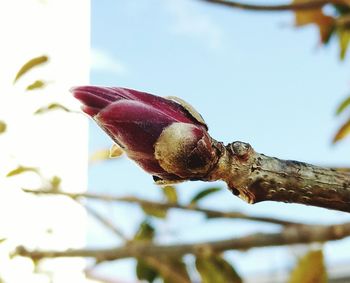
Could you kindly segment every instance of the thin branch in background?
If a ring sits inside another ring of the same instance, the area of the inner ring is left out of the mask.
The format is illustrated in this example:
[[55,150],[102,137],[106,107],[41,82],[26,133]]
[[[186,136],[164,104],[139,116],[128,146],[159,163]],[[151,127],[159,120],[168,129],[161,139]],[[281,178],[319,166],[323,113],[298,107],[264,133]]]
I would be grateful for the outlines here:
[[218,241],[211,241],[198,243],[166,245],[158,245],[150,243],[135,242],[131,242],[124,246],[101,249],[71,249],[64,251],[30,250],[22,246],[18,247],[13,254],[31,258],[34,260],[40,260],[44,258],[71,257],[77,257],[94,258],[97,262],[110,261],[125,258],[134,257],[138,258],[163,256],[166,257],[180,257],[187,254],[200,255],[211,253],[216,253],[231,250],[247,250],[251,248],[289,245],[296,244],[305,244],[317,242],[323,242],[342,239],[350,235],[350,223],[324,226],[320,225],[308,226],[290,226],[278,233],[258,233],[236,238],[229,239]]
[[108,219],[91,207],[86,205],[84,205],[84,207],[90,215],[97,219],[99,222],[103,224],[103,225],[117,236],[126,241],[128,241],[127,237],[126,237],[122,231],[118,228]]
[[223,6],[246,10],[257,11],[268,11],[272,12],[277,11],[290,11],[307,10],[318,9],[328,4],[341,4],[346,5],[345,1],[337,0],[319,0],[300,2],[290,4],[270,5],[263,5],[249,4],[240,2],[223,0],[200,0],[202,1],[214,4],[222,5]]
[[168,203],[151,201],[138,198],[131,196],[123,197],[119,197],[111,195],[102,194],[86,193],[71,193],[60,191],[33,190],[27,189],[23,189],[24,192],[40,195],[43,194],[50,194],[63,195],[71,198],[76,200],[82,198],[92,199],[101,201],[112,202],[124,202],[135,203],[144,206],[163,209],[178,209],[191,211],[204,213],[208,218],[219,218],[238,219],[242,219],[252,221],[264,222],[274,224],[286,226],[297,225],[302,225],[301,223],[290,221],[269,217],[253,216],[247,215],[243,213],[237,212],[226,212],[209,209],[202,208],[195,206],[190,205],[186,206],[174,203]]

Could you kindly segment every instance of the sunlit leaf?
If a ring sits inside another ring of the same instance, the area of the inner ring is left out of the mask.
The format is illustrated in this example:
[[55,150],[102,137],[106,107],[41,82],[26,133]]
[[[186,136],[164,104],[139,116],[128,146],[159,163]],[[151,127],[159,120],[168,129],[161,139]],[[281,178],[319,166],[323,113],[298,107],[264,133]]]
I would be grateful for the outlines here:
[[48,61],[48,57],[44,55],[45,56],[40,56],[32,59],[25,63],[20,69],[17,73],[15,79],[14,78],[14,83],[21,77],[26,73],[33,68],[42,64]]
[[309,252],[301,258],[291,274],[288,283],[301,283],[299,282],[308,283],[324,283],[328,282],[327,279],[327,274],[323,258],[323,253],[321,249],[316,251],[311,251]]
[[120,157],[123,153],[124,152],[120,146],[116,144],[113,144],[109,151],[109,157],[111,158],[115,158]]
[[349,105],[350,107],[350,96],[348,97],[344,100],[341,103],[338,107],[336,111],[337,116],[338,115],[342,113]]
[[139,228],[134,237],[134,240],[139,241],[145,241],[143,240],[151,241],[154,237],[155,233],[155,229],[153,227],[149,222],[150,221],[145,220],[140,224]]
[[17,175],[28,172],[33,172],[39,174],[39,172],[37,168],[31,167],[22,166],[18,166],[18,167],[12,170],[8,173],[7,173],[6,177],[9,177]]
[[186,283],[191,283],[191,281],[185,264],[181,258],[164,258],[166,259],[162,259],[162,263],[167,265],[171,270],[173,272],[178,276],[180,280],[181,277],[181,281],[176,279],[178,278],[173,278],[170,273],[164,272],[161,271],[163,270],[159,270],[164,281],[164,283],[179,283],[177,282]]
[[338,130],[334,138],[333,139],[333,143],[335,143],[344,138],[348,135],[350,134],[350,118],[346,123],[342,125],[340,129]]
[[213,187],[202,190],[198,193],[191,199],[190,204],[194,205],[195,204],[200,200],[208,196],[221,190],[221,188]]
[[60,189],[61,181],[62,181],[60,177],[56,176],[53,176],[51,180],[50,181],[51,186],[51,190],[55,191],[59,191]]
[[64,106],[58,103],[52,103],[48,105],[40,108],[33,113],[36,114],[41,114],[54,110],[62,110],[67,112],[71,112],[71,110]]
[[6,131],[7,127],[6,123],[0,120],[0,134],[4,133]]
[[166,186],[162,188],[162,190],[166,198],[169,203],[177,203],[178,201],[178,197],[177,192],[175,187],[171,186]]
[[101,149],[94,152],[90,155],[89,160],[90,163],[94,163],[96,162],[108,160],[110,157],[110,150],[108,149]]
[[46,84],[44,81],[40,80],[36,80],[36,81],[26,87],[26,91],[27,90],[29,91],[43,88],[47,85]]
[[141,207],[145,214],[159,218],[165,218],[167,214],[167,209],[158,207],[157,206],[147,205],[141,205]]
[[136,274],[138,279],[141,280],[145,280],[148,282],[152,283],[158,276],[158,271],[152,267],[148,265],[145,261],[140,259],[140,260],[137,261],[136,270]]
[[343,60],[345,59],[348,47],[350,40],[350,30],[343,28],[339,28],[337,31],[338,39],[339,37],[340,55],[340,59]]
[[6,238],[0,238],[0,244],[7,240]]
[[[315,24],[318,27],[321,41],[323,43],[327,43],[330,37],[334,30],[335,21],[333,17],[324,14],[321,7],[317,9],[303,10],[298,10],[294,11],[295,17],[295,26],[302,26],[311,24]],[[310,0],[294,0],[293,3],[301,3],[310,2]]]
[[[233,267],[224,259],[220,256],[215,255],[208,257],[200,257],[200,256],[196,258],[196,268],[200,274],[202,283],[213,283],[211,282],[220,283],[224,283],[228,282],[233,283],[242,283],[243,281]],[[304,281],[299,281],[302,282]]]

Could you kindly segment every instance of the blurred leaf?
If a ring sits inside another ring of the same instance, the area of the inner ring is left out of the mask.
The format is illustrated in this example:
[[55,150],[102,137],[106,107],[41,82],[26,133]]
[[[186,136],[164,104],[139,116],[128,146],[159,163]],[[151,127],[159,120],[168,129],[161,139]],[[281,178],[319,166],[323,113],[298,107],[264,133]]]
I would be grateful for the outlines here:
[[143,241],[145,240],[150,241],[154,238],[155,230],[147,220],[141,222],[140,226],[134,237],[134,240],[139,241]]
[[27,86],[26,90],[31,91],[31,90],[40,89],[46,86],[46,83],[41,80],[37,80],[31,84]]
[[336,111],[336,115],[338,115],[342,113],[350,104],[350,96],[348,97],[344,100],[341,103],[338,107]]
[[60,186],[61,182],[62,181],[60,177],[56,176],[54,176],[50,181],[51,186],[51,190],[55,191],[59,191],[60,190]]
[[340,55],[340,59],[343,60],[344,60],[346,56],[347,50],[350,40],[350,30],[343,28],[339,28],[337,31],[338,39],[339,37]]
[[190,204],[193,205],[197,203],[197,202],[205,197],[206,197],[212,194],[221,190],[221,188],[213,187],[202,190],[198,193],[191,199]]
[[324,283],[328,282],[327,279],[327,274],[323,258],[323,253],[321,249],[316,251],[310,251],[300,259],[298,263],[292,272],[288,283],[301,283],[299,282],[308,283]]
[[[169,268],[179,276],[182,278],[181,283],[190,283],[191,281],[185,264],[181,258],[165,258],[167,259],[162,259],[162,263],[166,264]],[[164,282],[165,283],[178,283],[179,281],[173,278],[170,274],[166,274],[166,273],[159,270],[163,278]]]
[[4,133],[6,131],[7,127],[6,123],[0,120],[0,134]]
[[6,238],[1,238],[0,240],[0,244],[7,240]]
[[110,152],[109,149],[102,149],[94,152],[90,155],[89,160],[90,163],[96,163],[94,162],[104,161],[109,159]]
[[[323,43],[327,43],[330,37],[334,30],[334,22],[335,24],[334,18],[324,14],[322,8],[318,8],[320,9],[300,10],[294,11],[295,17],[295,26],[302,26],[311,24],[315,24],[318,27],[321,41]],[[301,3],[310,2],[310,0],[293,0],[292,3]]]
[[30,60],[23,65],[17,73],[15,79],[14,78],[14,82],[15,84],[17,80],[34,67],[42,64],[48,61],[48,57],[46,56],[39,56],[41,57],[37,57]]
[[141,280],[145,280],[148,282],[152,283],[158,276],[158,271],[150,266],[143,260],[142,261],[141,259],[137,261],[136,270],[136,274],[138,279]]
[[167,209],[163,208],[155,207],[157,206],[147,205],[141,205],[141,207],[145,214],[159,218],[165,218],[167,214]]
[[162,188],[164,195],[169,203],[177,203],[178,201],[178,197],[177,192],[175,187],[171,186],[166,186]]
[[335,143],[344,138],[348,135],[350,134],[350,118],[346,123],[342,125],[340,129],[338,131],[333,139],[333,143]]
[[122,149],[119,145],[115,144],[113,144],[109,151],[109,157],[111,158],[115,158],[119,157],[123,154],[123,150]]
[[[213,282],[218,283],[224,283],[228,282],[233,283],[242,283],[243,281],[233,267],[224,259],[220,256],[214,255],[210,257],[196,257],[196,267],[201,277],[201,283],[211,283]],[[302,282],[304,281],[299,281]]]
[[346,5],[336,4],[332,4],[334,8],[335,8],[339,15],[345,15],[350,13],[350,6]]
[[52,103],[48,105],[40,108],[33,113],[36,114],[42,114],[53,110],[57,110],[59,109],[68,112],[73,112],[66,107],[58,103]]
[[39,172],[37,168],[32,167],[28,167],[22,166],[21,165],[16,168],[17,169],[12,170],[8,173],[7,173],[6,177],[9,177],[21,174],[27,172],[33,172],[39,174]]

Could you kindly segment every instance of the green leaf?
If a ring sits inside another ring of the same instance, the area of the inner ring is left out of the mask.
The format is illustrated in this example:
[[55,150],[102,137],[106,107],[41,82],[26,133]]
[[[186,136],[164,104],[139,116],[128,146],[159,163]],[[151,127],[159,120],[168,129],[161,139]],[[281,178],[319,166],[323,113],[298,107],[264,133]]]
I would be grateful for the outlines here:
[[198,193],[191,199],[190,204],[193,205],[197,203],[197,202],[205,197],[206,197],[221,190],[221,188],[213,187],[202,190]]
[[158,271],[150,266],[143,260],[142,261],[141,259],[137,261],[136,270],[136,274],[138,279],[141,280],[145,280],[148,282],[152,283],[158,276]]
[[332,4],[333,6],[336,10],[339,15],[345,15],[350,13],[350,7],[348,5],[342,4],[344,5],[340,4]]
[[337,34],[338,34],[340,50],[340,59],[343,60],[345,59],[347,50],[350,40],[350,30],[348,30],[344,28],[339,28]]
[[218,283],[224,283],[228,282],[233,283],[242,283],[243,281],[233,267],[224,259],[221,256],[215,255],[208,257],[202,257],[198,256],[196,259],[196,267],[201,277],[201,283],[211,283],[213,282]]
[[48,57],[44,55],[44,56],[35,57],[24,64],[17,73],[15,79],[14,78],[14,83],[16,83],[16,81],[26,73],[33,68],[42,64],[48,61]]
[[336,111],[336,115],[338,115],[342,113],[350,104],[350,96],[348,97],[344,100],[341,103],[338,107]]
[[344,138],[348,135],[350,134],[350,118],[346,123],[345,122],[337,132],[333,139],[333,144]]
[[153,227],[149,222],[149,221],[146,220],[141,223],[139,228],[134,237],[134,240],[139,241],[151,241],[154,237],[155,233],[155,229]]
[[46,85],[46,83],[44,81],[40,80],[36,80],[36,81],[26,87],[27,92],[28,91],[44,88]]
[[55,191],[59,191],[60,190],[61,178],[57,176],[53,176],[51,180],[50,181],[51,186],[51,190]]
[[58,103],[52,103],[48,105],[40,108],[33,113],[36,114],[41,114],[54,110],[62,110],[68,112],[72,112],[71,110],[64,106]]
[[4,133],[6,131],[7,127],[6,123],[0,120],[0,134]]
[[166,259],[162,259],[162,263],[167,265],[178,277],[179,275],[179,280],[176,280],[178,279],[172,277],[170,273],[162,272],[164,270],[159,270],[160,273],[163,278],[164,283],[179,283],[177,282],[186,283],[190,283],[191,281],[185,264],[181,258],[164,258]]
[[39,172],[37,168],[31,167],[21,166],[21,165],[16,168],[12,170],[8,173],[7,173],[6,177],[9,177],[21,174],[27,172],[33,172],[39,174]]
[[167,214],[167,210],[166,208],[162,208],[155,206],[143,204],[141,207],[145,214],[159,218],[165,218]]
[[298,263],[292,272],[289,279],[288,283],[298,283],[302,282],[305,283],[324,283],[328,282],[327,279],[327,274],[323,258],[323,254],[322,250],[316,250],[314,251],[310,251],[300,259]]
[[175,187],[171,186],[166,186],[162,188],[164,195],[169,203],[177,203],[178,201],[178,197],[177,192]]
[[0,238],[0,244],[7,240],[6,238]]

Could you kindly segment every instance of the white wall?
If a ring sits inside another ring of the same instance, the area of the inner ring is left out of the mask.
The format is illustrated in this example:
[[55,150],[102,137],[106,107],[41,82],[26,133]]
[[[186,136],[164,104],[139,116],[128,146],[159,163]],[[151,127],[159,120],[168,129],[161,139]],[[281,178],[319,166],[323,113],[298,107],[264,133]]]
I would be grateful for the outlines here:
[[[30,260],[18,257],[11,259],[8,254],[16,245],[24,245],[29,248],[61,249],[83,247],[86,230],[86,215],[82,207],[73,201],[64,197],[38,197],[23,192],[21,188],[40,188],[46,185],[35,173],[26,173],[11,177],[5,177],[8,172],[20,165],[40,168],[43,177],[49,179],[56,175],[62,179],[62,189],[68,191],[84,191],[87,187],[87,157],[88,129],[87,120],[82,114],[62,112],[58,110],[39,115],[32,115],[39,108],[53,102],[58,102],[71,109],[79,110],[79,103],[74,100],[68,91],[71,86],[76,85],[87,84],[89,77],[90,13],[90,2],[86,0],[1,0],[0,8],[0,119],[6,122],[8,127],[6,132],[0,135],[0,239],[7,238],[0,245],[0,279],[9,283],[30,282],[49,282],[49,276],[34,272],[34,263]],[[61,259],[52,261],[47,261],[40,265],[40,269],[53,271],[53,282],[85,282],[82,270],[86,263],[81,259]],[[49,62],[30,71],[13,84],[14,77],[21,66],[30,59],[44,54],[49,56]],[[39,78],[49,83],[43,90],[25,91],[26,87]]]

